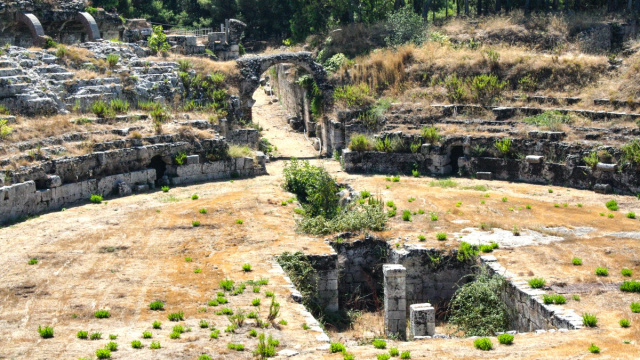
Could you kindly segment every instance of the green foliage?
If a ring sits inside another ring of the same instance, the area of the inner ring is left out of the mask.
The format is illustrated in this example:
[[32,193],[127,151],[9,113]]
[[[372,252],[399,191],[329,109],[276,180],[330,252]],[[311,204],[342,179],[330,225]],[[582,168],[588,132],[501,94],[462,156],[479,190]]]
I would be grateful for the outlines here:
[[259,335],[257,348],[254,353],[256,355],[261,359],[264,359],[275,356],[275,348],[279,345],[279,341],[273,339],[271,335],[265,340],[265,334],[263,333]]
[[446,241],[447,239],[447,234],[443,232],[440,232],[436,234],[436,239],[439,241]]
[[442,138],[443,137],[439,134],[439,130],[433,126],[428,126],[430,127],[423,127],[421,130],[421,135],[424,140],[426,143],[435,144],[439,143]]
[[461,242],[456,255],[458,261],[463,262],[470,262],[468,263],[474,262],[478,254],[479,250],[477,246],[468,243],[463,241]]
[[630,327],[630,320],[626,319],[622,319],[619,321],[619,325],[623,328],[627,328]]
[[242,265],[242,269],[244,272],[248,272],[252,271],[252,265],[247,263]]
[[587,327],[596,327],[598,321],[596,315],[588,313],[584,313],[582,316],[583,321],[583,325]]
[[333,353],[343,352],[347,350],[346,349],[344,345],[338,342],[334,343],[331,343],[330,346],[330,352]]
[[597,153],[598,152],[593,151],[586,156],[581,159],[584,161],[585,165],[591,168],[591,169],[595,169],[599,161],[599,157]]
[[239,344],[229,343],[227,346],[228,349],[238,351],[244,351],[244,346],[243,344]]
[[94,313],[94,316],[99,319],[109,318],[110,316],[110,312],[107,310],[99,310]]
[[621,270],[621,274],[626,277],[631,277],[632,275],[632,270],[627,268],[624,268]]
[[164,310],[164,304],[163,302],[158,300],[158,301],[151,302],[149,306],[151,311],[157,311]]
[[627,143],[621,147],[622,153],[622,160],[630,163],[636,165],[640,164],[640,139],[635,139]]
[[255,306],[260,306],[261,300],[258,298],[252,300],[252,305]]
[[7,125],[9,121],[5,120],[0,120],[0,140],[4,140],[8,138],[11,133],[12,133],[13,129]]
[[333,96],[335,101],[343,106],[351,108],[361,108],[373,104],[372,91],[366,83],[361,83],[357,85],[346,85],[335,88]]
[[143,345],[141,341],[137,340],[133,340],[131,343],[131,347],[135,349],[139,349],[143,348]]
[[355,134],[351,136],[350,141],[348,148],[353,151],[368,151],[372,149],[373,147],[369,138],[362,134]]
[[205,354],[203,354],[198,357],[198,360],[211,360],[213,359],[209,356]]
[[96,350],[96,357],[99,359],[110,359],[111,357],[111,351],[108,349],[100,349]]
[[150,50],[151,50],[153,54],[161,53],[165,53],[171,48],[166,39],[166,36],[163,31],[163,27],[160,25],[153,25],[153,31],[152,35],[148,39],[148,46]]
[[461,332],[468,336],[488,336],[492,335],[496,332],[505,332],[509,323],[507,308],[500,295],[505,284],[504,278],[498,275],[490,275],[484,267],[476,277],[475,281],[467,283],[457,289],[450,303],[449,308],[451,312],[450,323],[456,326],[458,332]]
[[105,345],[105,348],[111,351],[117,351],[117,347],[118,347],[117,343],[116,343],[112,341]]
[[375,339],[372,341],[372,345],[377,349],[385,349],[387,345],[386,341],[381,339]]
[[86,331],[81,331],[83,330],[79,331],[78,331],[76,335],[78,339],[88,339],[88,332]]
[[301,293],[303,300],[303,304],[308,307],[313,307],[318,305],[313,302],[316,300],[317,286],[317,273],[305,255],[301,252],[291,253],[285,252],[278,256],[277,259],[278,263],[287,274],[296,288]]
[[415,12],[410,4],[406,5],[390,14],[385,24],[388,34],[385,40],[388,46],[398,46],[407,43],[413,43],[418,45],[426,40],[426,27],[421,16]]
[[284,179],[284,189],[295,194],[300,202],[307,215],[311,217],[322,216],[328,218],[333,218],[339,211],[338,200],[338,187],[335,181],[324,168],[312,165],[307,161],[301,162],[293,158],[290,162],[286,163],[283,171]]
[[130,105],[128,101],[119,99],[114,99],[110,101],[110,109],[117,114],[123,114],[127,113],[130,107]]
[[410,351],[403,351],[400,355],[400,359],[411,359],[411,356]]
[[378,354],[376,357],[377,360],[388,360],[390,359],[390,355],[386,353],[382,353],[384,354]]
[[393,348],[389,349],[389,355],[393,357],[399,356],[400,354],[399,350],[396,348]]
[[330,73],[334,73],[339,69],[346,63],[348,62],[348,60],[346,56],[342,53],[337,53],[323,63],[325,70]]
[[162,186],[161,190],[166,193],[167,192],[170,190],[169,186]]
[[161,347],[160,342],[158,341],[152,341],[150,345],[150,349],[157,350],[155,349],[160,349]]
[[590,347],[587,349],[592,353],[596,354],[600,353],[600,348],[594,344],[592,343]]
[[50,338],[52,338],[54,335],[54,331],[53,327],[46,326],[44,327],[39,326],[38,328],[38,332],[41,337],[45,339]]
[[106,56],[106,60],[108,65],[110,68],[114,68],[116,66],[120,59],[120,56],[115,54],[110,54]]
[[39,261],[35,258],[31,258],[28,262],[28,265],[36,265],[38,262]]
[[177,322],[178,321],[183,321],[184,319],[184,313],[181,311],[180,311],[176,313],[170,313],[168,316],[168,320],[171,321]]
[[544,113],[529,117],[523,119],[524,122],[544,129],[550,131],[559,131],[562,129],[562,125],[571,123],[571,116],[564,114],[558,111],[546,111]]
[[512,140],[509,138],[505,138],[500,140],[496,140],[494,146],[502,156],[506,158],[510,153],[511,152]]
[[47,37],[43,45],[42,44],[43,49],[55,48],[59,45],[54,40],[49,37]]
[[627,218],[631,219],[635,219],[636,217],[636,216],[635,212],[628,212],[626,215]]
[[403,221],[411,221],[411,211],[409,210],[403,210],[403,212],[402,217]]
[[630,305],[630,308],[633,313],[640,313],[640,303],[634,302],[633,301]]
[[575,257],[573,258],[572,259],[572,264],[576,266],[578,266],[582,265],[582,259]]
[[514,337],[514,336],[510,334],[505,333],[500,335],[497,338],[500,344],[506,345],[510,345],[513,343]]
[[472,95],[475,101],[484,105],[489,105],[501,98],[502,92],[508,83],[504,81],[499,81],[497,76],[492,74],[483,74],[474,77],[471,79],[470,84]]
[[226,291],[232,291],[234,287],[234,281],[229,279],[223,279],[225,280],[221,280],[219,283],[220,288],[225,290]]
[[611,200],[607,202],[606,203],[605,205],[609,210],[613,211],[617,211],[619,208],[618,204],[616,200]]
[[197,194],[193,194],[191,197],[192,200],[196,200],[200,198],[199,197]]
[[455,72],[454,74],[447,76],[444,81],[444,85],[446,90],[446,95],[449,101],[454,104],[457,104],[461,102],[466,98],[467,94],[465,87],[465,83],[463,78],[459,78]]
[[529,286],[532,288],[536,289],[544,287],[546,283],[546,280],[540,277],[536,277],[529,280],[528,281]]
[[[296,220],[298,230],[305,233],[317,235],[325,235],[340,232],[356,232],[365,230],[378,231],[384,230],[389,216],[384,211],[383,207],[377,202],[357,204],[351,204],[346,208],[341,210],[335,217],[328,219],[322,216],[313,217],[307,216]],[[389,213],[395,215],[395,210],[391,210]]]
[[479,338],[474,340],[474,347],[481,350],[486,351],[492,350],[493,346],[492,342],[489,338],[483,337],[484,338]]
[[91,110],[97,117],[102,118],[109,117],[113,115],[113,111],[110,108],[105,102],[101,100],[98,100],[91,104]]
[[608,269],[603,267],[597,267],[595,270],[595,274],[598,276],[608,276]]
[[98,340],[102,338],[102,333],[98,332],[95,332],[90,334],[90,339],[93,340]]

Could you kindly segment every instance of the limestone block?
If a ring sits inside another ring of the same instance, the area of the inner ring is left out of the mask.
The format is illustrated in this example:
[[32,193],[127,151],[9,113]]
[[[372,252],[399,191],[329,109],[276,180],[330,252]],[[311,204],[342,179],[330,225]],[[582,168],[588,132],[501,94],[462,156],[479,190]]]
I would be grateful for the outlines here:
[[137,193],[141,193],[149,191],[150,188],[148,184],[140,184],[134,186],[134,191]]
[[422,304],[415,304],[410,306],[410,331],[412,336],[431,336],[435,335],[435,309],[428,303],[424,303]]
[[199,164],[199,156],[197,155],[189,155],[191,156],[187,156],[186,161],[186,165],[190,165]]
[[62,181],[60,177],[56,175],[48,175],[46,181],[45,186],[48,188],[53,188],[58,187],[62,185]]
[[596,168],[598,170],[605,172],[613,172],[617,170],[618,166],[617,164],[597,163]]
[[476,172],[476,178],[480,180],[491,180],[492,178],[492,172]]
[[118,195],[121,196],[128,196],[132,194],[132,190],[130,186],[127,183],[123,182],[119,182],[117,188],[118,186]]
[[525,159],[527,163],[533,163],[538,164],[543,162],[544,160],[544,156],[531,155],[527,155]]
[[198,175],[202,174],[202,167],[198,164],[194,164],[192,165],[185,165],[177,166],[176,172],[178,177],[186,177],[191,176]]
[[609,184],[595,184],[593,188],[594,192],[603,194],[607,194],[612,192],[613,190],[612,186]]

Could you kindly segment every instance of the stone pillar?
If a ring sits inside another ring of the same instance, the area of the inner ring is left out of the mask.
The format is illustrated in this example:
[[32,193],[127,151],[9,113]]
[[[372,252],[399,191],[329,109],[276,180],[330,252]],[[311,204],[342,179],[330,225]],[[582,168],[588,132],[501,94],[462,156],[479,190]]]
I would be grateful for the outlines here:
[[423,303],[421,304],[416,304],[410,305],[410,333],[413,338],[417,338],[427,336],[433,336],[435,333],[435,309],[428,303]]
[[406,269],[403,265],[388,264],[383,265],[384,285],[384,300],[385,322],[385,331],[387,336],[397,336],[401,339],[406,340]]
[[339,309],[338,294],[338,279],[339,275],[338,268],[338,259],[337,254],[322,255],[314,255],[308,256],[309,262],[316,271],[317,291],[317,300],[328,312],[337,312]]

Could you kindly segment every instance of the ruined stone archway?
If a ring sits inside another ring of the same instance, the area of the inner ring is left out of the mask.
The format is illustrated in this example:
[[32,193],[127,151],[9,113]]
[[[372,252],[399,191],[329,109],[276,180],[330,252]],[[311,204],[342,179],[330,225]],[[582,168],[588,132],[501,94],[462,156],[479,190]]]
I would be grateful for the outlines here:
[[94,18],[89,13],[83,12],[78,12],[74,14],[68,14],[57,21],[52,22],[45,25],[50,36],[60,43],[69,44],[86,42],[87,41],[96,41],[101,40],[100,32],[97,24]]
[[101,36],[99,28],[95,20],[92,15],[86,12],[78,12],[76,16],[76,20],[80,22],[84,27],[87,34],[88,40],[91,41],[101,40]]
[[296,53],[283,53],[264,56],[244,57],[237,60],[238,65],[243,79],[240,85],[240,109],[242,113],[242,118],[248,120],[252,120],[252,106],[254,105],[253,94],[260,86],[260,78],[263,73],[276,64],[289,63],[299,66],[309,72],[322,92],[324,101],[323,107],[326,114],[333,107],[333,86],[329,83],[327,74],[323,66],[315,61],[310,52],[298,52]]
[[24,24],[29,30],[33,39],[33,45],[41,45],[46,42],[46,38],[45,33],[43,27],[38,18],[34,15],[30,13],[16,13],[16,22],[19,23]]

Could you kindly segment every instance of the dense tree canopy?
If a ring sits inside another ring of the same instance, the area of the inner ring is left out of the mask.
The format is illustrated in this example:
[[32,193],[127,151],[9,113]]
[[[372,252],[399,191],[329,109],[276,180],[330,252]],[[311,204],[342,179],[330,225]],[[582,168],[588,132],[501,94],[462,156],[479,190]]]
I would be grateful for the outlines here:
[[188,27],[217,27],[227,18],[236,18],[246,21],[249,27],[246,34],[253,39],[290,38],[300,42],[311,34],[323,31],[332,26],[355,22],[369,24],[385,20],[394,12],[407,5],[417,14],[430,21],[435,19],[464,14],[469,15],[507,12],[516,9],[523,9],[527,12],[534,11],[556,11],[604,9],[608,11],[637,12],[640,8],[640,0],[468,0],[92,0],[92,5],[109,10],[115,8],[126,17],[144,17],[155,23]]

